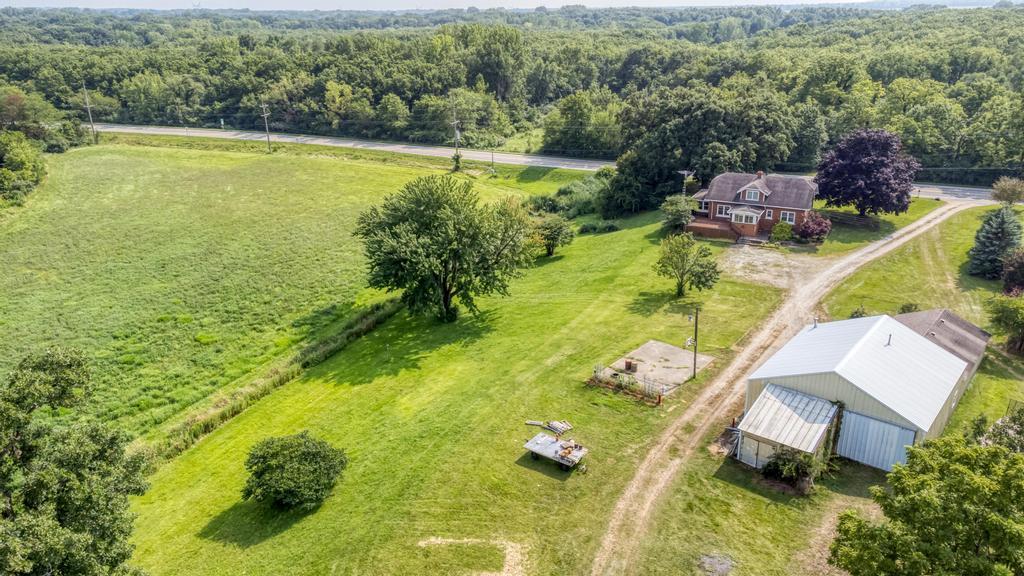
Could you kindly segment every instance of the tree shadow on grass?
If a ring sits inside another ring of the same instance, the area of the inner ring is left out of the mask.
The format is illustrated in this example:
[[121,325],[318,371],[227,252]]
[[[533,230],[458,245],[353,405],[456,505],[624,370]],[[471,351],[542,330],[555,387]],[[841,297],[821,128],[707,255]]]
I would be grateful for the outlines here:
[[573,474],[573,470],[567,471],[562,470],[557,462],[543,458],[534,460],[530,452],[524,452],[515,462],[516,465],[542,474],[550,478],[560,481],[565,481]]
[[522,183],[539,181],[545,178],[548,174],[554,170],[554,168],[533,166],[526,168],[518,173],[515,181]]
[[531,265],[535,268],[538,268],[552,264],[561,261],[565,256],[561,254],[556,254],[551,256],[547,256],[543,254],[536,257]]
[[837,461],[839,464],[838,469],[827,473],[817,480],[818,486],[833,493],[860,498],[871,498],[870,487],[884,485],[886,481],[885,471],[872,468],[840,457]]
[[200,538],[245,548],[261,543],[287,530],[296,523],[317,510],[284,510],[262,503],[250,500],[240,500],[214,517],[199,531]]
[[401,312],[383,325],[310,371],[310,377],[328,379],[340,384],[358,385],[371,383],[382,377],[394,376],[404,371],[418,369],[423,358],[439,348],[454,344],[465,345],[487,335],[492,329],[493,311],[482,311],[475,315],[465,313],[454,323],[443,323],[430,316],[422,316]]
[[724,459],[713,475],[716,480],[725,482],[743,490],[781,505],[800,507],[807,505],[810,501],[809,497],[801,496],[784,484],[772,482],[764,479],[759,471],[741,463],[730,457]]
[[669,314],[691,314],[698,302],[693,298],[676,298],[672,289],[656,292],[641,292],[628,304],[628,309],[631,313],[647,317],[663,311]]

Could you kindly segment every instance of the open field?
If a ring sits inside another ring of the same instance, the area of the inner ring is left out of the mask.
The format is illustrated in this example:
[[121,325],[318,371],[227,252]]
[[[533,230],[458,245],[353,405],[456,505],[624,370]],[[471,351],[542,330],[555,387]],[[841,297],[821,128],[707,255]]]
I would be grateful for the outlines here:
[[[988,323],[983,306],[986,299],[1000,291],[1002,284],[966,274],[967,252],[973,244],[974,235],[984,216],[993,207],[981,207],[961,213],[898,251],[856,273],[825,300],[824,307],[828,315],[834,318],[845,318],[861,304],[869,314],[884,313],[894,314],[903,302],[917,303],[922,309],[946,307],[985,328]],[[971,387],[965,394],[952,418],[948,431],[954,434],[966,428],[972,419],[981,414],[993,419],[1004,415],[1011,399],[1024,399],[1024,363],[995,349],[1000,343],[996,338]],[[1024,210],[1017,210],[1024,218]]]
[[[552,259],[544,259],[513,285],[511,298],[481,300],[482,316],[463,318],[451,326],[402,315],[301,378],[283,387],[155,473],[151,490],[137,501],[136,562],[153,574],[233,574],[237,573],[344,574],[453,573],[501,569],[502,556],[494,544],[418,546],[426,538],[505,540],[526,546],[528,574],[576,574],[586,570],[605,527],[603,521],[650,440],[676,410],[694,396],[705,376],[683,387],[665,408],[652,408],[623,397],[582,385],[596,363],[608,363],[652,337],[680,344],[693,329],[685,317],[693,302],[672,302],[670,281],[650,275],[661,234],[655,213],[625,221],[622,232],[582,236]],[[307,429],[350,451],[352,463],[330,500],[310,515],[270,515],[260,507],[239,501],[245,453],[258,438]],[[779,291],[725,279],[712,291],[702,294],[702,351],[725,363],[735,342],[779,301]],[[536,430],[524,427],[523,420],[565,418],[578,427],[571,434],[591,449],[586,473],[563,474],[551,463],[533,462],[520,447]]]
[[[59,342],[84,349],[92,359],[97,389],[88,411],[137,433],[144,431],[219,388],[230,385],[347,317],[354,307],[380,296],[365,289],[361,247],[349,234],[359,212],[414,177],[446,169],[445,161],[378,153],[281,145],[270,158],[252,143],[134,136],[105,137],[107,144],[49,157],[49,178],[21,207],[4,209],[0,229],[0,374],[30,350]],[[510,194],[550,193],[579,173],[550,169],[502,167],[494,178],[472,167],[477,188],[486,200]]]

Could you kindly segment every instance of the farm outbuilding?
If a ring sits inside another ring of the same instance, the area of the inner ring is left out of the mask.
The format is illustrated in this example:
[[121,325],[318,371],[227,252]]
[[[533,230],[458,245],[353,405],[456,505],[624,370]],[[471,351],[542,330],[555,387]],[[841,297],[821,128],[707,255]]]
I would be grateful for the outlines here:
[[820,455],[835,426],[839,435],[834,447],[836,454],[886,471],[906,460],[906,447],[940,435],[982,359],[989,335],[947,310],[934,310],[891,317],[887,315],[808,325],[748,377],[744,416],[738,426],[740,433],[737,455],[740,460],[759,469],[781,446]]

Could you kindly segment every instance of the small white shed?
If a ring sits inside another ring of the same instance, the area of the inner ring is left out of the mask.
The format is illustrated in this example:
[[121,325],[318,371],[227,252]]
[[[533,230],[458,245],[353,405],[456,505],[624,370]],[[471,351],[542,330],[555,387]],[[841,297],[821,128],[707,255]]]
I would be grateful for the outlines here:
[[[807,326],[748,377],[744,417],[739,424],[740,436],[738,455],[743,462],[759,467],[782,445],[817,454],[821,446],[802,446],[787,439],[788,429],[800,430],[810,424],[798,420],[809,415],[818,431],[826,430],[836,418],[840,429],[836,450],[839,455],[884,470],[906,460],[905,447],[940,435],[981,359],[966,361],[935,340],[937,327],[925,326],[924,334],[893,317],[882,315]],[[763,425],[765,406],[778,405],[784,394],[789,400]],[[823,404],[843,407],[823,422]],[[980,349],[983,355],[987,334],[971,326],[985,336]],[[792,402],[804,397],[803,404]]]

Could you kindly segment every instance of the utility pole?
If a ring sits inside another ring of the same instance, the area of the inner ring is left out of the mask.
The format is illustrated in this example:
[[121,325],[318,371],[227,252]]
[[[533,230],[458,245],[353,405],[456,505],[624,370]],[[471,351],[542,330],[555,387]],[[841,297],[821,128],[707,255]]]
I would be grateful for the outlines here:
[[262,116],[264,120],[266,137],[268,150],[268,153],[272,153],[271,143],[269,131],[268,117],[270,115],[268,107],[265,103],[261,103],[262,112],[261,116]]
[[182,113],[180,103],[175,103],[179,123],[184,127],[186,137],[190,136],[189,135],[188,126],[184,122]]
[[97,133],[95,127],[91,110],[91,104],[89,98],[88,92],[84,81],[83,82],[83,91],[85,104],[85,108],[88,114],[88,118],[90,125],[94,144],[98,144],[98,140]]
[[449,94],[449,101],[452,107],[452,127],[455,131],[455,155],[459,157],[459,141],[462,137],[462,135],[459,131],[459,118],[456,114],[455,107],[455,99]]
[[692,376],[695,379],[697,370],[698,340],[699,316],[700,306],[696,305],[693,312],[689,319],[694,322],[694,334],[692,338],[693,349]]

